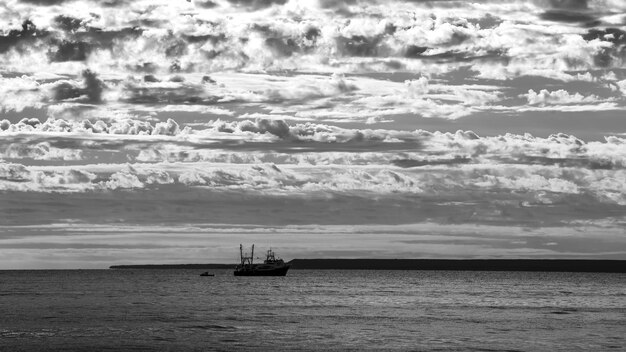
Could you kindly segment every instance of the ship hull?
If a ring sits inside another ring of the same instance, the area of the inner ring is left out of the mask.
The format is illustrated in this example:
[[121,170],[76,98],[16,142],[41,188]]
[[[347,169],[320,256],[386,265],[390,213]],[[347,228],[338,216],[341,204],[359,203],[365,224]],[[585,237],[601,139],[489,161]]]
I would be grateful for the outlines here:
[[246,269],[248,270],[242,269],[238,269],[234,271],[234,276],[286,276],[288,270],[290,266],[285,266],[281,267],[268,269]]

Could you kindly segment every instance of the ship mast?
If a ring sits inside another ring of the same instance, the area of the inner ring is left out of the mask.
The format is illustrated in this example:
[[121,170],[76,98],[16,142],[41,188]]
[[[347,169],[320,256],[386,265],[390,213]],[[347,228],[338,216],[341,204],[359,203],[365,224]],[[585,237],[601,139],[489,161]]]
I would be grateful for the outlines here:
[[242,267],[244,265],[244,261],[243,248],[242,244],[240,244],[240,259]]

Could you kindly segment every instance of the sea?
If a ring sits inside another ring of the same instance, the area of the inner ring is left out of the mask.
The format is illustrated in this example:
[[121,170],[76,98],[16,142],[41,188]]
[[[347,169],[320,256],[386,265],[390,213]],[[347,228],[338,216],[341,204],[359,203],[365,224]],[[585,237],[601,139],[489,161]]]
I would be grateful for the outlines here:
[[626,351],[626,274],[537,272],[401,271],[333,270],[291,270],[286,277],[234,277],[231,270],[210,270],[216,276],[202,277],[199,270],[178,270],[127,269],[123,270],[72,270],[0,271],[0,351],[340,351]]

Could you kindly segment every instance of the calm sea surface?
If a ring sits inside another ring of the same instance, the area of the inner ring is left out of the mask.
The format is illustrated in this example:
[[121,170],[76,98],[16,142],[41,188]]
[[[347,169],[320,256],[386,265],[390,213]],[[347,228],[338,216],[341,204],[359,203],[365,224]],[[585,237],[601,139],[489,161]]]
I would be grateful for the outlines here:
[[234,277],[231,270],[212,270],[216,277],[200,277],[198,270],[76,270],[72,271],[0,271],[0,351],[75,350],[199,350],[273,350],[277,351],[294,350],[501,351],[583,351],[626,350],[626,274],[499,272],[373,271],[317,271],[291,270],[287,277],[273,278]]

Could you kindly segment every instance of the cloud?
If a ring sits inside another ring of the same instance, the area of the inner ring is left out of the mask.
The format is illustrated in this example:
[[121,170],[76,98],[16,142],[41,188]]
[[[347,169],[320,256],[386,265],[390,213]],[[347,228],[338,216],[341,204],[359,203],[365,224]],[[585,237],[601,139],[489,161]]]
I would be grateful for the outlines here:
[[565,201],[584,204],[590,196],[595,202],[610,205],[626,205],[624,184],[617,181],[626,175],[624,170],[581,170],[575,171],[552,166],[519,166],[477,165],[465,164],[459,167],[443,164],[431,164],[426,170],[416,169],[391,168],[387,166],[317,166],[262,164],[228,164],[210,163],[189,165],[165,163],[144,165],[136,164],[131,167],[118,165],[59,167],[26,167],[14,164],[4,164],[0,178],[0,188],[7,191],[64,192],[91,192],[100,190],[139,189],[153,190],[156,184],[160,187],[182,185],[188,187],[208,187],[212,190],[251,192],[251,194],[272,195],[308,194],[312,196],[326,192],[337,192],[341,194],[360,196],[367,194],[385,196],[418,194],[425,197],[484,200],[486,190],[495,199],[532,204],[558,204]]
[[551,10],[543,13],[541,16],[542,19],[550,21],[564,22],[575,23],[592,23],[598,18],[591,14],[579,12],[558,10]]
[[73,0],[18,0],[21,2],[33,4],[41,6],[51,6],[63,4],[63,3],[68,2],[75,1]]
[[199,6],[199,7],[209,9],[219,6],[218,4],[210,0],[196,0],[195,2],[194,0],[194,5]]
[[409,80],[405,81],[409,94],[409,95],[414,97],[421,96],[428,93],[429,92],[428,79],[425,77],[420,77],[419,79],[415,80]]
[[623,96],[626,96],[626,80],[622,80],[617,82],[616,83],[622,93]]
[[[120,140],[120,145],[139,142],[145,158],[153,151],[156,159],[168,155],[166,160],[188,161],[197,160],[210,160],[212,148],[225,148],[231,153],[239,153],[241,148],[249,153],[257,148],[260,153],[254,158],[261,157],[270,151],[300,155],[289,159],[290,163],[315,162],[318,157],[301,153],[321,153],[318,161],[341,160],[360,160],[363,164],[368,160],[386,164],[395,163],[400,166],[438,165],[471,163],[520,164],[615,170],[625,168],[626,162],[623,147],[625,139],[618,137],[607,137],[605,142],[586,142],[568,134],[555,134],[543,139],[528,134],[522,135],[509,134],[492,137],[481,137],[470,131],[459,131],[455,133],[431,132],[422,130],[404,131],[377,129],[347,129],[325,124],[307,123],[290,123],[277,119],[264,119],[225,121],[217,119],[195,127],[186,126],[182,127],[172,119],[152,124],[148,121],[124,118],[104,121],[48,119],[42,122],[37,119],[23,119],[16,123],[11,123],[7,120],[0,121],[0,132],[7,144],[31,142],[20,139],[27,132],[36,142],[28,148],[38,148],[37,143],[49,142],[51,147],[58,147],[56,140],[66,138],[76,143],[89,142],[90,148],[96,148],[98,143],[103,143],[104,148],[110,148],[111,135],[128,136]],[[325,152],[347,152],[347,154],[326,155]],[[171,153],[160,143],[170,143]],[[276,153],[270,158],[284,158]],[[365,153],[360,157],[352,153]]]
[[84,61],[90,53],[93,47],[89,44],[84,42],[73,42],[65,40],[58,44],[56,51],[50,51],[49,56],[51,61],[59,62],[70,61]]
[[0,162],[0,180],[14,182],[21,182],[26,181],[29,173],[25,166],[20,164],[16,164],[10,163]]
[[23,159],[46,160],[81,160],[83,155],[82,150],[78,149],[60,148],[51,145],[47,142],[43,142],[32,145],[22,142],[10,143],[7,145],[0,144],[0,158],[5,159]]
[[138,178],[137,176],[131,173],[127,172],[116,172],[110,176],[109,180],[104,183],[104,186],[108,189],[112,189],[112,190],[120,188],[141,188],[145,185]]
[[[616,26],[572,30],[569,25],[536,21],[539,13],[572,9],[577,13],[598,12],[594,3],[581,6],[557,2],[512,3],[400,2],[384,7],[377,1],[342,3],[351,13],[349,20],[331,15],[337,4],[264,1],[236,1],[203,8],[202,2],[157,2],[152,4],[120,2],[94,4],[92,9],[56,6],[42,7],[36,3],[15,3],[16,11],[29,14],[30,21],[10,22],[4,33],[5,50],[0,55],[0,63],[9,72],[17,72],[31,78],[44,72],[57,74],[58,81],[35,79],[41,89],[56,84],[54,91],[31,94],[22,103],[12,98],[5,103],[7,109],[23,111],[25,107],[46,108],[55,101],[92,104],[104,101],[131,110],[157,110],[153,105],[178,105],[185,109],[224,105],[236,102],[258,110],[277,111],[294,118],[331,122],[367,123],[393,122],[397,116],[407,114],[433,118],[459,119],[486,111],[509,114],[516,110],[511,96],[511,79],[533,75],[572,81],[574,77],[602,68],[619,68],[623,59],[620,29]],[[96,73],[102,84],[88,85],[68,79],[87,68]],[[422,79],[429,83],[428,92],[411,96],[411,85]],[[619,104],[588,103],[584,110],[620,109]],[[482,83],[491,85],[499,80],[497,91],[480,89]],[[550,86],[551,91],[568,90],[566,86]],[[392,87],[404,81],[414,82],[405,87]],[[219,11],[226,11],[230,16],[220,16]],[[390,81],[385,74],[396,75]],[[457,9],[451,16],[450,7]]]
[[588,96],[586,97],[578,93],[573,94],[573,95],[562,89],[551,92],[545,89],[543,89],[538,93],[531,89],[524,95],[527,99],[530,105],[549,105],[572,104],[592,103],[601,100],[600,98],[594,95]]
[[96,134],[127,135],[175,135],[180,133],[181,131],[177,123],[173,120],[169,119],[164,122],[158,122],[154,125],[149,122],[140,120],[124,119],[115,120],[111,122],[106,122],[99,120],[92,122],[88,120],[79,121],[73,120],[68,121],[61,119],[51,118],[41,123],[38,119],[22,119],[17,123],[13,124],[6,120],[0,120],[0,130],[9,133],[17,133],[30,132],[31,134],[40,133],[44,134],[52,132],[63,133],[74,133],[81,134],[86,132]]
[[74,32],[80,29],[85,28],[85,20],[66,15],[62,14],[54,17],[54,21],[57,26],[61,29],[67,32]]
[[[560,202],[565,195],[579,197],[581,202],[588,197],[605,204],[625,204],[623,184],[617,181],[625,176],[626,168],[625,139],[617,137],[607,138],[605,142],[585,142],[573,136],[558,134],[545,138],[510,134],[494,137],[481,137],[470,131],[447,133],[422,131],[352,130],[311,123],[290,125],[280,120],[249,120],[230,122],[216,120],[199,130],[186,127],[182,129],[172,120],[154,125],[130,120],[107,123],[64,122],[56,120],[43,122],[33,119],[14,124],[1,123],[9,150],[15,145],[11,138],[22,138],[17,131],[43,132],[38,139],[22,141],[22,148],[6,154],[26,158],[80,160],[81,154],[73,154],[79,145],[91,150],[117,151],[129,161],[142,162],[129,165],[114,164],[37,167],[4,163],[2,189],[17,191],[62,192],[92,191],[106,189],[151,189],[155,185],[180,185],[266,194],[317,194],[321,192],[339,192],[347,194],[418,194],[429,196],[453,195],[470,198],[487,190],[507,199],[521,197],[528,202]],[[108,134],[126,134],[131,139],[110,139]],[[95,176],[75,178],[82,173]]]
[[102,95],[105,84],[99,79],[95,73],[89,70],[82,71],[83,83],[82,87],[77,85],[75,81],[58,81],[50,85],[53,99],[59,101],[69,100],[75,102],[96,104],[102,102]]
[[68,169],[51,171],[35,170],[31,170],[24,166],[25,165],[0,162],[0,190],[9,191],[17,191],[26,192],[30,191],[41,192],[51,192],[55,191],[68,192],[80,192],[90,189],[90,185],[97,175],[87,171],[74,169]]
[[295,82],[287,82],[286,87],[267,89],[260,93],[267,99],[271,101],[284,101],[292,104],[296,104],[303,101],[314,99],[318,99],[326,97],[336,97],[359,89],[355,84],[348,81],[342,75],[333,75],[328,78],[302,79]]
[[588,0],[543,0],[539,2],[545,5],[543,6],[547,6],[551,8],[564,9],[583,10],[588,8]]
[[30,20],[25,20],[21,25],[21,29],[11,29],[6,35],[0,36],[0,53],[4,53],[14,48],[20,49],[21,45],[27,46],[40,38],[46,37],[48,33],[44,31],[38,30],[34,23]]
[[43,107],[46,96],[41,90],[40,84],[35,80],[26,76],[9,78],[0,77],[0,111],[13,111],[20,112],[27,108],[39,108]]
[[582,36],[584,40],[596,43],[601,46],[599,50],[598,49],[593,57],[595,66],[596,65],[603,68],[616,67],[620,67],[624,61],[626,44],[626,32],[618,28],[612,28],[599,29],[591,28],[588,32]]
[[227,0],[232,4],[238,6],[243,6],[252,9],[256,10],[266,8],[276,4],[277,5],[284,5],[288,0]]
[[132,82],[127,82],[123,90],[121,99],[126,102],[137,104],[183,104],[187,103],[198,104],[206,104],[213,103],[218,99],[208,95],[203,85],[184,82],[168,81],[170,82],[153,82],[149,81],[139,82]]

